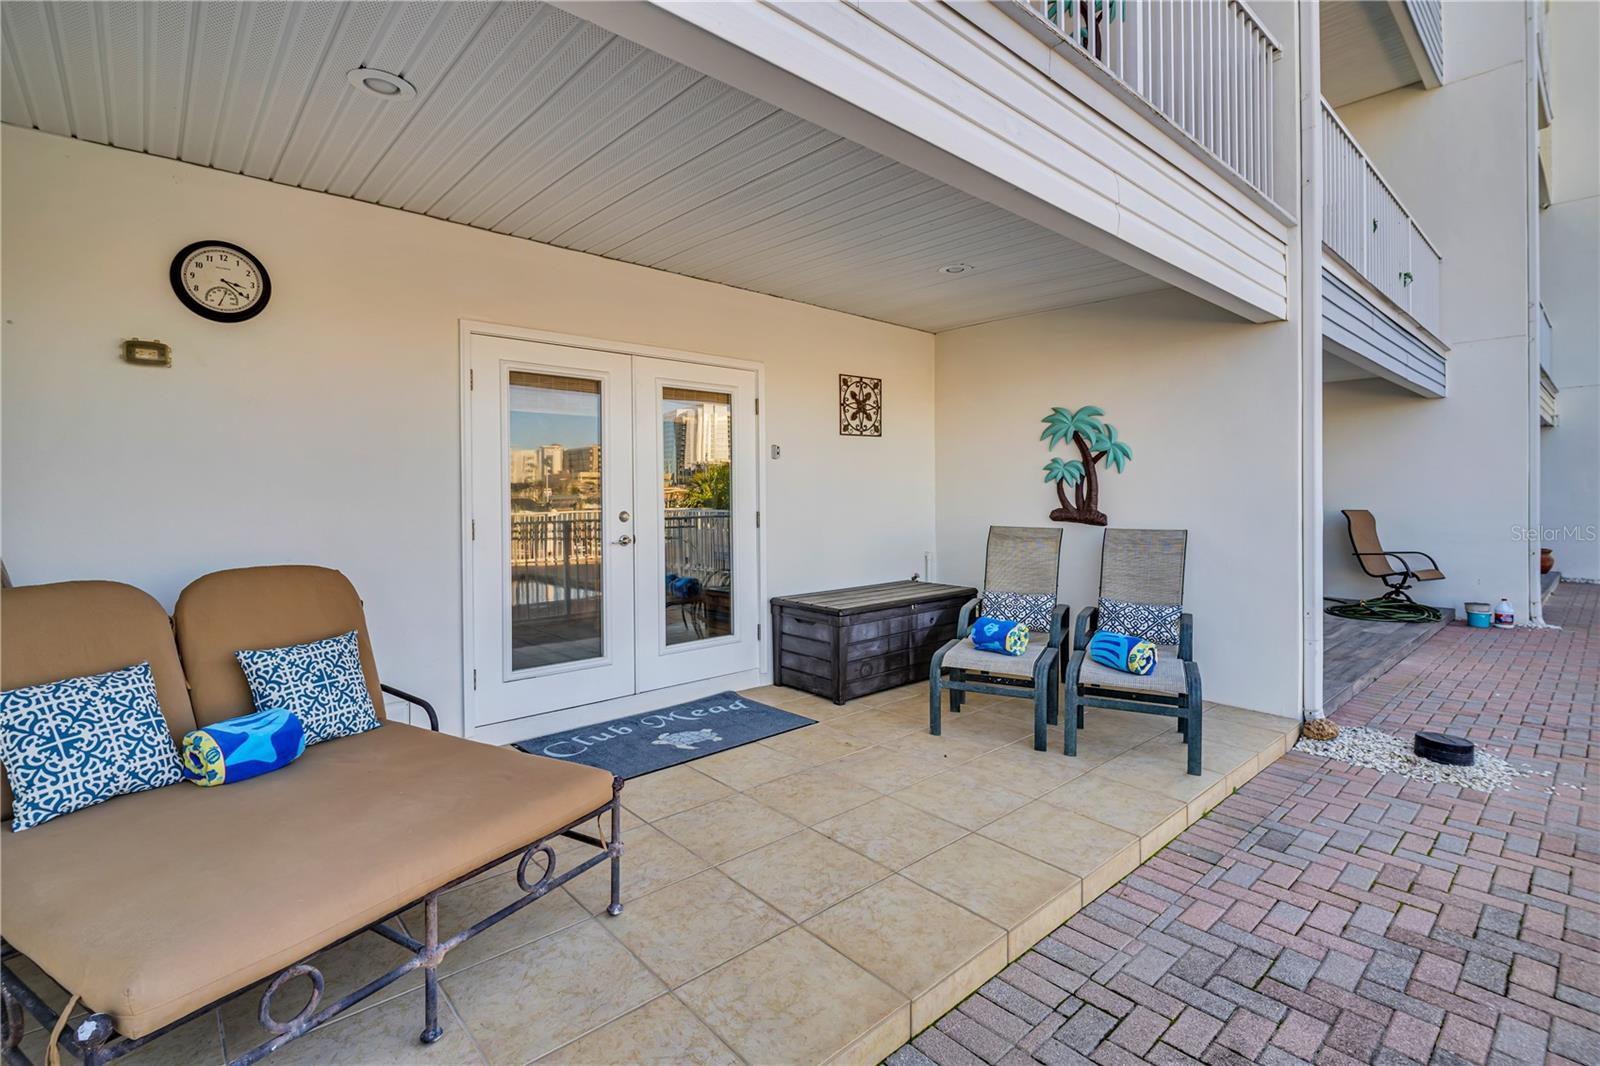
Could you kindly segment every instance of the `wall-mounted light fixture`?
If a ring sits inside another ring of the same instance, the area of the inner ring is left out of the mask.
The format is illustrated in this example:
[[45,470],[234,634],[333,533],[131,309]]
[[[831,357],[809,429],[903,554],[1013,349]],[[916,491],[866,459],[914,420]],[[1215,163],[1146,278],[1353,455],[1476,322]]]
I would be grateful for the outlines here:
[[170,367],[172,363],[170,346],[158,340],[149,341],[136,339],[125,339],[121,345],[121,356],[124,361],[135,365],[161,367]]

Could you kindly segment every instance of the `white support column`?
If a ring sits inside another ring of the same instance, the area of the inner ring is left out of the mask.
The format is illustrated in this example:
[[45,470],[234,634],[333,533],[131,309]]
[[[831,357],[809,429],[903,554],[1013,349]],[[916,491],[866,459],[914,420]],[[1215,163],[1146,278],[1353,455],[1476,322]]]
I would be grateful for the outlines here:
[[1528,442],[1528,528],[1534,532],[1524,540],[1527,552],[1528,604],[1524,616],[1531,624],[1543,625],[1540,562],[1542,519],[1541,491],[1540,352],[1540,213],[1538,187],[1538,142],[1539,72],[1538,39],[1540,5],[1530,3],[1525,6],[1525,121],[1523,142],[1527,176],[1524,191],[1527,233],[1526,247],[1527,263],[1527,338],[1528,388],[1526,408]]
[[1298,77],[1300,129],[1300,208],[1299,212],[1300,272],[1299,303],[1301,347],[1302,513],[1301,520],[1302,608],[1302,716],[1308,718],[1322,715],[1324,635],[1323,594],[1323,354],[1322,308],[1323,152],[1320,62],[1320,13],[1316,1],[1298,5]]

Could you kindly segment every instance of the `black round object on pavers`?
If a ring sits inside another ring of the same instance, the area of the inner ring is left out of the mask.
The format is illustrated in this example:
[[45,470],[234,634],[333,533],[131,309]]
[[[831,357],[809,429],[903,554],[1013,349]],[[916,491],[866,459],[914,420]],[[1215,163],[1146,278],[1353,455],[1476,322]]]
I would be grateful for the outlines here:
[[1447,765],[1469,766],[1474,764],[1474,745],[1471,741],[1435,732],[1419,732],[1415,734],[1414,751],[1417,756],[1428,760]]

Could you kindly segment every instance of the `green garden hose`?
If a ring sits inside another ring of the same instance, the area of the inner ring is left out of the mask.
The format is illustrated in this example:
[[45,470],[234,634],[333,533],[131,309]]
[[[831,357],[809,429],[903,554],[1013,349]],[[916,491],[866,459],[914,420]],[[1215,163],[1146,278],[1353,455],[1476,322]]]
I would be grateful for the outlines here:
[[1379,599],[1337,603],[1325,609],[1327,614],[1338,617],[1359,620],[1412,623],[1438,622],[1443,617],[1438,609],[1397,598],[1385,597]]

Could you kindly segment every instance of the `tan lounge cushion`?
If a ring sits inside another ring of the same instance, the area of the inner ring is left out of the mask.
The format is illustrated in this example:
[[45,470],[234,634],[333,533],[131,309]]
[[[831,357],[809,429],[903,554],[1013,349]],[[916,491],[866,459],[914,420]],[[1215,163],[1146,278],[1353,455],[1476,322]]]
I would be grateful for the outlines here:
[[287,768],[239,784],[203,789],[186,783],[118,798],[18,834],[0,834],[0,933],[70,992],[81,993],[88,1009],[110,1013],[123,1034],[137,1038],[269,975],[433,890],[598,808],[612,797],[611,774],[390,722],[377,730],[316,745]]
[[[0,589],[0,689],[7,690],[69,678],[97,674],[149,661],[162,711],[175,738],[196,727],[169,620],[159,603],[148,594],[129,585],[106,581],[79,581]],[[0,815],[7,823],[0,830],[8,835],[13,802],[4,771],[0,769]]]
[[184,589],[175,605],[173,623],[197,723],[207,725],[255,710],[248,685],[234,653],[240,650],[269,649],[314,641],[356,630],[368,688],[379,719],[384,717],[383,700],[361,601],[349,580],[339,571],[315,566],[281,565],[219,571],[197,579]]

